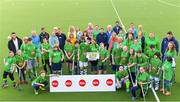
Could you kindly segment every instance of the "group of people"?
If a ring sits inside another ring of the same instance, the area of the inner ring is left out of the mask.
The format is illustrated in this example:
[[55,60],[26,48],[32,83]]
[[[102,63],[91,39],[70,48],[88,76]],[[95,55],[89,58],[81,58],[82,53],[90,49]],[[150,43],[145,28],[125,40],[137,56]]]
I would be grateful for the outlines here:
[[[9,50],[9,55],[4,58],[4,69],[3,78],[4,82],[2,86],[4,88],[8,87],[7,80],[8,75],[13,82],[13,87],[17,87],[17,84],[15,80],[14,75],[15,70],[17,70],[20,84],[27,84],[26,75],[31,82],[32,80],[32,85],[35,91],[35,94],[38,94],[38,89],[45,90],[44,87],[48,85],[48,78],[49,74],[62,75],[62,64],[65,63],[67,67],[63,68],[68,70],[68,74],[76,75],[97,74],[106,74],[108,68],[112,69],[113,74],[115,74],[116,78],[116,87],[117,89],[121,88],[125,86],[127,92],[131,91],[132,95],[132,100],[137,99],[136,92],[139,88],[141,91],[140,97],[144,97],[148,87],[152,87],[157,91],[161,87],[160,91],[167,96],[171,95],[171,88],[172,84],[175,80],[175,69],[177,54],[178,56],[179,46],[178,42],[171,31],[167,32],[167,34],[160,44],[160,40],[156,37],[154,32],[146,33],[143,28],[141,24],[136,28],[133,23],[131,23],[127,33],[121,26],[117,20],[114,26],[110,25],[107,26],[106,32],[103,27],[101,28],[97,25],[94,26],[92,23],[88,23],[87,28],[82,32],[79,27],[70,26],[67,34],[62,33],[61,29],[55,26],[50,36],[42,26],[41,33],[38,35],[34,29],[31,33],[31,36],[27,37],[24,37],[22,42],[21,38],[17,37],[14,31],[9,38],[8,46]],[[99,58],[94,60],[86,58],[89,52],[93,52],[98,54]],[[88,68],[90,68],[90,72],[88,72]],[[43,66],[43,71],[41,67],[41,66]],[[37,73],[40,72],[40,75]]]

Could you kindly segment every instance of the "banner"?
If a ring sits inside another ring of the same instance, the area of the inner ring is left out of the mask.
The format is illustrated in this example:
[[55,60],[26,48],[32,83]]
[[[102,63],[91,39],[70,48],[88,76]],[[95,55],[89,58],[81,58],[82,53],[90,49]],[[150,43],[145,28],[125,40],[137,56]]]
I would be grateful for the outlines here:
[[99,53],[97,52],[87,52],[86,58],[90,61],[93,61],[99,59]]
[[111,75],[112,74],[108,75],[69,75],[55,76],[51,76],[50,79],[50,92],[95,92],[112,91],[116,91],[115,84],[115,75]]

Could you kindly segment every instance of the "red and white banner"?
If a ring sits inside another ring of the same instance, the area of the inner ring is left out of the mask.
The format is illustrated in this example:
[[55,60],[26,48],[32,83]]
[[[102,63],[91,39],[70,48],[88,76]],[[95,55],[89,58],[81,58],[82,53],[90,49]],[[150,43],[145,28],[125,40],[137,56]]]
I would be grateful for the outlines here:
[[50,92],[88,92],[109,91],[116,91],[115,84],[115,75],[64,75],[62,76],[51,76],[50,79]]

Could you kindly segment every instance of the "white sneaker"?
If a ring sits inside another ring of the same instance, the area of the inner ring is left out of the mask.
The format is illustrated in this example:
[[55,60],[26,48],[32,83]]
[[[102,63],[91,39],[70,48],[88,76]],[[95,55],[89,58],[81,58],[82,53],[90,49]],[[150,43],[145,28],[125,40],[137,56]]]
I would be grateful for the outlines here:
[[155,87],[155,91],[159,90],[159,87]]
[[149,88],[152,88],[152,84],[151,85],[150,83]]

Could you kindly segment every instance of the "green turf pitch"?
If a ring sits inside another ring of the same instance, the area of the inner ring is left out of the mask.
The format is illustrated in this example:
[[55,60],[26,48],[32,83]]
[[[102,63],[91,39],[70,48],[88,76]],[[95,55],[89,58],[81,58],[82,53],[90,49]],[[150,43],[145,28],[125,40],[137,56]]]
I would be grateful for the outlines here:
[[[17,32],[18,36],[22,37],[29,34],[33,28],[35,30],[38,32],[40,31],[40,27],[44,26],[50,34],[53,27],[57,26],[61,28],[63,32],[67,33],[69,25],[79,26],[81,29],[85,29],[88,22],[92,22],[93,24],[97,24],[101,26],[105,27],[109,24],[113,25],[116,20],[118,20],[117,16],[111,4],[111,0],[0,0],[0,64],[0,75],[1,79],[2,79],[2,72],[3,65],[2,60],[7,54],[7,36],[13,31]],[[139,24],[143,24],[144,31],[148,33],[152,31],[155,32],[160,41],[165,36],[167,31],[172,30],[176,38],[180,41],[180,0],[113,0],[114,3],[119,15],[121,18],[126,29],[130,23],[134,22],[136,26]],[[7,100],[11,101],[15,100],[18,101],[27,100],[31,101],[35,100],[48,101],[58,100],[67,101],[71,101],[75,100],[78,101],[82,100],[87,101],[123,101],[131,101],[131,95],[126,93],[125,94],[125,90],[114,92],[88,93],[53,93],[45,92],[38,94],[40,95],[35,96],[32,89],[31,84],[22,86],[22,91],[18,91],[10,87],[6,89],[0,88],[0,100],[2,101]],[[177,63],[176,74],[177,84],[173,85],[172,92],[172,96],[166,97],[158,92],[159,100],[166,101],[179,101],[180,99],[179,95],[180,89],[180,75],[178,74],[180,71],[180,59],[178,56]],[[155,99],[150,89],[146,99],[150,101],[154,101]],[[0,84],[3,81],[0,80]]]

